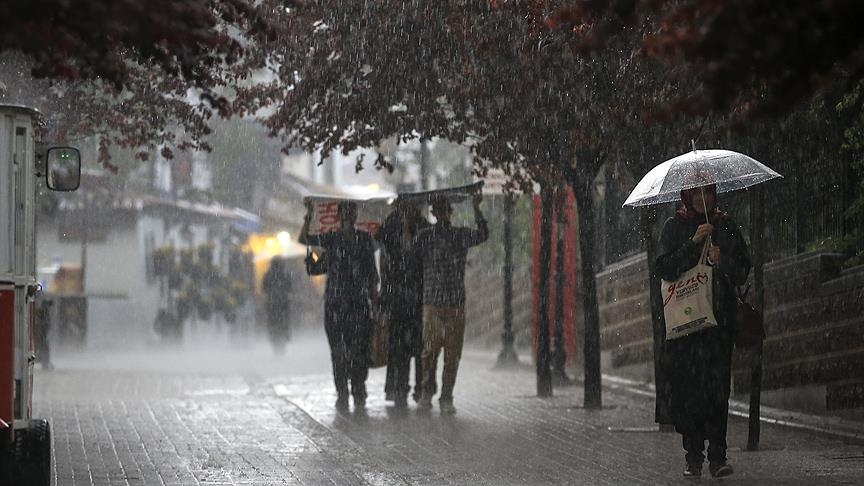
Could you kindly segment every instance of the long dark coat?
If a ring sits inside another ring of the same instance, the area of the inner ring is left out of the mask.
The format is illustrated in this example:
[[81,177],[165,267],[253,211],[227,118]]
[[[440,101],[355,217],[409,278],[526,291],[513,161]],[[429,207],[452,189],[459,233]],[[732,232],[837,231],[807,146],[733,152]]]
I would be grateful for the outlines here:
[[290,320],[290,311],[292,284],[292,279],[288,268],[284,261],[280,258],[274,258],[271,262],[271,264],[263,279],[262,285],[263,289],[266,294],[266,310],[268,321],[271,331],[276,330],[282,332],[286,331]]
[[[736,304],[734,287],[745,283],[751,266],[749,250],[740,228],[730,217],[717,214],[711,223],[716,227],[711,241],[721,248],[720,262],[714,266],[713,284],[714,312],[718,322],[717,327],[665,342],[664,360],[671,387],[671,412],[673,421],[679,433],[703,433],[707,421],[727,415],[731,380],[731,361]],[[682,217],[673,217],[666,221],[661,236],[657,269],[661,279],[674,282],[682,273],[697,265],[703,245],[694,243],[691,239],[701,221],[690,221]]]

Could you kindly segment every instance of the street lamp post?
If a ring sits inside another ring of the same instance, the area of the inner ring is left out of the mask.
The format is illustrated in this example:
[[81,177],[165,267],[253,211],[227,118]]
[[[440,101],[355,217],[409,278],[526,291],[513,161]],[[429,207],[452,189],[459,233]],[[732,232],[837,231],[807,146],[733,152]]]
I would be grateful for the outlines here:
[[512,231],[512,227],[514,215],[514,202],[512,196],[504,195],[504,220],[503,237],[504,241],[503,292],[503,313],[504,327],[502,335],[502,348],[498,356],[497,367],[505,367],[518,364],[519,360],[514,347],[514,335],[512,330],[513,312],[512,304],[513,294]]

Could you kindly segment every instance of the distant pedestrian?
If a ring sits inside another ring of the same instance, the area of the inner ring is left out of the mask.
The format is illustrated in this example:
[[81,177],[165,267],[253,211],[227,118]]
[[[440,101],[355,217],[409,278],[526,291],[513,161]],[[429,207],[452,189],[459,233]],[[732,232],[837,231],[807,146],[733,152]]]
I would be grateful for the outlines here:
[[414,357],[415,369],[414,400],[419,402],[422,395],[422,376],[421,353],[423,348],[422,337],[422,314],[423,280],[422,258],[419,253],[410,249],[411,240],[430,225],[422,215],[416,205],[397,199],[395,210],[386,218],[375,237],[385,251],[382,257],[382,286],[381,299],[389,329],[387,372],[385,386],[385,397],[393,402],[397,408],[407,407],[407,397],[410,390],[410,362]]
[[53,370],[53,365],[51,360],[49,336],[52,322],[51,318],[52,312],[51,312],[54,302],[50,297],[45,297],[43,293],[36,306],[36,313],[35,320],[36,324],[35,341],[35,353],[37,361],[46,370]]
[[343,201],[338,204],[337,212],[340,222],[339,230],[315,235],[308,235],[313,208],[309,203],[299,238],[300,243],[322,247],[327,251],[328,263],[325,293],[325,328],[330,348],[334,380],[338,396],[335,408],[341,411],[348,410],[349,379],[355,408],[364,408],[367,396],[366,381],[368,374],[368,361],[371,306],[377,302],[378,275],[375,265],[373,240],[369,233],[355,228],[357,217],[357,206],[354,202]]
[[423,394],[418,405],[423,411],[431,409],[432,387],[436,373],[436,363],[439,352],[444,349],[444,363],[442,377],[442,387],[439,402],[441,414],[452,414],[456,411],[453,402],[453,392],[463,345],[465,321],[464,305],[465,301],[464,275],[468,249],[484,242],[488,237],[488,226],[479,207],[482,200],[482,194],[475,194],[473,204],[476,229],[452,226],[450,218],[452,211],[449,201],[443,197],[433,201],[431,205],[433,216],[437,219],[435,225],[420,232],[414,242],[415,248],[423,256],[423,350],[422,354]]
[[278,355],[282,355],[286,343],[290,338],[292,277],[284,259],[275,256],[271,261],[270,266],[263,279],[263,289],[266,295],[266,309],[269,338],[274,351]]
[[697,477],[701,475],[706,439],[708,444],[709,471],[714,478],[732,475],[733,469],[727,462],[727,423],[731,376],[731,361],[735,321],[736,297],[734,286],[743,284],[746,280],[751,266],[748,247],[740,228],[729,215],[717,209],[716,186],[709,185],[681,191],[682,206],[677,210],[675,216],[666,221],[661,236],[657,269],[661,279],[675,282],[681,274],[697,265],[704,245],[709,237],[708,263],[713,266],[713,309],[718,326],[665,342],[665,353],[667,372],[671,388],[671,414],[677,432],[682,435],[686,464],[684,476]]

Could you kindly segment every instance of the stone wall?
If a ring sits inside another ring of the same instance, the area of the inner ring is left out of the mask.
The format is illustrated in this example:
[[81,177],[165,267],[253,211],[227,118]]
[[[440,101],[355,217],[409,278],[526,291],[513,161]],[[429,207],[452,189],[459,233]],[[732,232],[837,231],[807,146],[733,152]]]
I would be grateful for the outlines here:
[[[503,277],[498,266],[485,265],[469,259],[469,264],[466,270],[466,341],[473,345],[494,349],[500,349],[503,329]],[[515,340],[515,346],[526,350],[531,348],[531,323],[532,311],[530,269],[526,267],[516,267],[513,274],[513,329]]]
[[[864,406],[864,265],[841,271],[837,254],[804,253],[765,265],[765,321],[767,337],[764,348],[763,365],[763,390],[782,390],[818,386],[825,394],[824,409],[830,410]],[[601,323],[601,348],[611,357],[612,368],[638,364],[650,365],[652,357],[646,256],[642,254],[611,266],[597,276]],[[749,389],[748,354],[736,351],[734,386],[737,393],[746,393]]]
[[653,362],[653,349],[647,276],[648,272],[646,255],[642,253],[633,257],[611,265],[597,275],[597,285],[601,333],[601,349],[611,355],[611,366],[615,368],[630,365]]

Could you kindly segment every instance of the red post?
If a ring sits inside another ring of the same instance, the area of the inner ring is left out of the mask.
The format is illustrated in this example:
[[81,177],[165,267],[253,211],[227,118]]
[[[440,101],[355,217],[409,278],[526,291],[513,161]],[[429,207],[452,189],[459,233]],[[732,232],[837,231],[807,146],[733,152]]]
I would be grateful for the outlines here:
[[[581,312],[581,302],[578,297],[579,276],[578,271],[578,256],[575,202],[572,192],[569,188],[566,192],[563,229],[564,233],[563,260],[565,274],[563,289],[563,338],[567,365],[577,364],[579,351],[578,342],[578,328]],[[532,260],[532,318],[531,322],[532,344],[536,344],[538,322],[540,257],[539,247],[540,239],[541,204],[539,194],[533,197]],[[555,286],[550,286],[549,298],[549,314],[555,316],[557,299]],[[552,245],[550,261],[546,262],[550,273],[555,271],[553,263],[558,258],[556,245]],[[557,218],[553,218],[553,234],[557,231]],[[550,318],[550,334],[555,332]]]
[[14,374],[15,318],[14,286],[10,284],[0,284],[0,420],[11,425],[14,419]]

